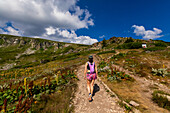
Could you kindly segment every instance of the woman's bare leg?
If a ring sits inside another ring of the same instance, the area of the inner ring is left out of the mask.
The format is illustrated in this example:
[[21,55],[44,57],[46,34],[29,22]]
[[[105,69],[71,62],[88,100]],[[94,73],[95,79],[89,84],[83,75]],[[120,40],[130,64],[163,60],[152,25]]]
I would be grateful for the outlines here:
[[87,87],[89,95],[88,99],[89,99],[90,102],[91,100],[91,94],[92,96],[91,92],[91,88],[90,84],[91,86],[91,81],[89,80],[87,80]]
[[91,94],[93,94],[93,90],[94,82],[96,80],[92,80],[91,85],[90,83]]
[[88,93],[91,93],[91,88],[90,87],[91,81],[89,80],[87,80],[87,85]]

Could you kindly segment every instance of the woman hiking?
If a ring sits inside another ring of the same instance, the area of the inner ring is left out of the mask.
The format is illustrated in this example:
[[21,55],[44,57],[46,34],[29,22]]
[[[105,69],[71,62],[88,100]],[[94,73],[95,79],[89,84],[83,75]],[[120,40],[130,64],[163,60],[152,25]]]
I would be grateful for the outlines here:
[[94,61],[93,63],[93,56],[91,55],[89,56],[89,60],[90,61],[86,62],[85,66],[84,75],[84,79],[87,79],[87,87],[89,95],[88,99],[90,100],[88,101],[92,101],[93,100],[92,95],[93,97],[93,87],[95,79],[97,79],[97,65],[96,65]]

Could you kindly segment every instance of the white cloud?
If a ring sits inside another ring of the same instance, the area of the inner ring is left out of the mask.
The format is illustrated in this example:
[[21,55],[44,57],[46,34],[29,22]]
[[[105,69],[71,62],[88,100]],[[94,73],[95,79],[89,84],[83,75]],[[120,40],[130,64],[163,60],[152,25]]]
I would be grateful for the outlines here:
[[9,34],[14,35],[21,35],[18,30],[13,29],[15,28],[9,27],[7,29],[9,33]]
[[[69,41],[75,37],[73,42],[87,43],[88,44],[93,42],[97,39],[92,40],[92,42],[88,42],[87,40],[91,40],[91,38],[87,36],[79,36],[79,39],[75,32],[77,29],[86,28],[87,28],[94,25],[93,19],[90,17],[92,16],[87,9],[81,9],[77,4],[78,0],[0,0],[0,27],[2,28],[6,22],[11,22],[17,29],[22,30],[22,35],[27,36],[35,37],[39,37],[46,36],[43,38],[47,38],[53,40]],[[9,28],[10,32],[7,33],[10,34],[8,33],[16,34],[20,34],[20,32],[18,31],[14,31],[13,29]],[[62,38],[65,37],[64,39],[60,39],[58,38]],[[58,36],[56,37],[50,37],[52,36]]]
[[98,37],[100,38],[104,38],[106,36],[104,35],[100,36]]
[[55,34],[56,30],[57,29],[52,29],[54,28],[50,26],[49,28],[45,28],[47,35],[51,35]]
[[1,29],[0,28],[0,33],[3,34],[7,34],[20,36],[21,34],[22,33],[18,30],[17,30],[14,28],[10,26],[9,25],[6,29],[5,27],[5,31]]
[[[73,29],[88,28],[89,25],[94,25],[93,20],[89,17],[91,17],[91,15],[88,10],[84,9],[80,9],[80,7],[76,5],[77,1],[78,0],[11,0],[0,0],[0,14],[1,18],[11,20],[15,22],[21,22],[27,24],[34,25],[32,26],[40,25],[38,26],[42,25],[45,26],[45,25],[57,27],[65,29]],[[83,14],[85,15],[83,18]],[[70,13],[73,12],[75,13]]]
[[154,39],[162,37],[164,35],[160,35],[162,32],[162,30],[157,28],[153,28],[153,30],[145,30],[144,26],[140,26],[134,25],[131,27],[135,28],[134,31],[134,33],[138,36],[142,36],[144,40],[145,39]]
[[47,38],[52,37],[53,40],[65,42],[75,43],[82,44],[86,44],[90,45],[96,42],[98,42],[98,40],[96,39],[94,39],[88,36],[77,36],[77,35],[74,30],[69,31],[69,30],[57,28],[54,28],[50,26],[49,28],[45,28],[47,29],[51,29],[51,31],[55,31],[57,33],[53,34],[50,34],[49,36],[49,31],[47,30],[45,34],[43,36]]

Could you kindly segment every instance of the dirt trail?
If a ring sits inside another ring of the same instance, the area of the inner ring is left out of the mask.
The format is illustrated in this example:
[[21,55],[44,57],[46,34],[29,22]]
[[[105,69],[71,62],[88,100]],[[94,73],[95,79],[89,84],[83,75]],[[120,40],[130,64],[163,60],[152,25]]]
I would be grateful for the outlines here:
[[[94,86],[94,90],[95,94],[93,98],[93,101],[91,102],[88,101],[88,94],[86,84],[86,79],[85,81],[83,76],[84,70],[84,65],[83,65],[78,68],[78,70],[77,75],[79,79],[78,84],[78,88],[76,94],[75,92],[75,97],[73,101],[74,103],[75,109],[75,113],[124,113],[124,109],[119,106],[116,102],[116,98],[114,97],[110,97],[110,95],[106,90],[102,83],[100,83],[97,79],[95,82]],[[98,62],[96,61],[98,60],[94,59],[95,62]]]

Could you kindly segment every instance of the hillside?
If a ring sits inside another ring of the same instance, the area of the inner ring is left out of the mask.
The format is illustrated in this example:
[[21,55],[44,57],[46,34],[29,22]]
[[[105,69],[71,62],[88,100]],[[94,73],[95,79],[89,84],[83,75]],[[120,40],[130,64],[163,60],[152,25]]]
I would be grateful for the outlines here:
[[[170,43],[158,40],[144,40],[134,39],[130,37],[122,38],[124,37],[113,37],[108,40],[104,40],[93,44],[94,45],[87,45],[67,43],[34,38],[13,36],[11,35],[0,35],[0,107],[0,111],[5,112],[5,111],[12,112],[44,112],[42,113],[50,112],[63,113],[92,111],[90,112],[124,112],[161,113],[163,112],[168,113],[170,109],[170,102],[169,98],[170,94]],[[84,65],[87,61],[90,54],[92,54],[98,69],[98,78],[94,85],[95,90],[94,101],[90,104],[85,98],[89,96],[86,92],[86,81],[83,77]],[[147,48],[142,48],[142,43],[146,44]]]
[[[92,46],[94,48],[100,48],[100,50],[103,46],[103,41],[105,44],[105,49],[113,48],[114,49],[116,47],[118,47],[120,50],[122,46],[127,46],[125,45],[130,46],[126,44],[131,43],[132,43],[132,42],[136,44],[140,44],[141,46],[142,43],[146,43],[148,47],[153,47],[154,45],[154,43],[160,42],[164,43],[168,46],[170,46],[170,42],[165,42],[161,40],[148,40],[138,39],[134,39],[131,37],[111,37],[110,39],[101,41],[101,42],[94,43]],[[123,48],[121,49],[125,49],[127,48]],[[128,49],[132,49],[134,48],[130,48]],[[141,48],[143,46],[139,47]]]
[[[101,48],[101,51],[97,53],[98,57],[100,61],[98,68],[100,77],[105,84],[118,96],[120,100],[119,103],[127,109],[125,110],[136,112],[138,112],[133,109],[136,108],[143,113],[161,113],[163,112],[168,113],[170,109],[170,101],[169,97],[170,93],[170,53],[169,42],[165,42],[160,40],[148,40],[150,41],[127,38],[115,37],[108,40],[103,41],[92,45],[95,47],[96,46]],[[142,48],[142,43],[146,43],[147,48]]]
[[[64,57],[71,58],[67,56],[69,53],[73,53],[75,54],[84,50],[88,49],[88,45],[66,43],[62,42],[50,41],[50,40],[34,38],[22,37],[15,36],[9,35],[0,35],[0,68],[3,69],[9,69],[13,67],[19,67],[24,66],[24,67],[36,65],[47,62],[57,60],[60,56],[60,58],[64,56]],[[73,54],[72,57],[75,57]]]

